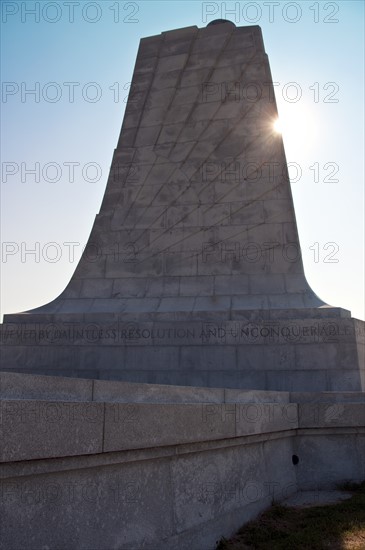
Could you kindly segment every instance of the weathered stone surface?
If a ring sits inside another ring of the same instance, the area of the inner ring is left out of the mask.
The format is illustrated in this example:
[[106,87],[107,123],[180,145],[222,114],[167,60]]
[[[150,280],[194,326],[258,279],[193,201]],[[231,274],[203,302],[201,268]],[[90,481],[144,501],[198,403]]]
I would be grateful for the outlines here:
[[[295,452],[299,459],[297,467],[297,477],[299,486],[304,490],[336,488],[336,479],[341,475],[343,479],[361,483],[365,478],[364,454],[365,450],[365,435],[362,429],[357,435],[354,431],[347,433],[343,431],[341,435],[332,429],[325,433],[318,431],[304,431],[296,441]],[[364,417],[361,424],[364,425]],[[337,425],[334,420],[333,426]]]
[[[38,376],[2,373],[2,463],[0,469],[0,511],[3,519],[0,545],[2,549],[57,548],[108,550],[156,549],[213,550],[222,536],[229,537],[244,523],[254,518],[274,501],[285,501],[298,491],[332,489],[347,481],[359,482],[364,480],[365,426],[364,404],[359,392],[294,394],[275,392],[151,386],[144,384],[77,380]],[[52,401],[40,400],[44,391],[52,396]],[[79,402],[72,401],[76,393]]]
[[102,451],[102,440],[104,413],[104,403],[61,402],[33,400],[3,400],[0,404],[1,426],[0,424],[1,440],[5,442],[1,450],[0,461],[3,462],[88,454],[94,454]]
[[98,401],[136,403],[141,402],[145,403],[149,402],[154,403],[223,403],[225,399],[225,389],[191,387],[173,386],[153,384],[142,384],[119,382],[111,381],[95,380],[93,388],[93,400]]
[[93,393],[93,382],[90,380],[63,378],[57,378],[45,376],[28,375],[16,373],[12,373],[0,372],[0,398],[13,399],[34,399],[74,401],[91,401]]
[[219,417],[209,414],[209,407],[216,407],[216,405],[176,404],[172,405],[164,404],[132,404],[117,403],[113,404],[106,404],[105,417],[104,448],[106,452],[138,448],[155,447],[167,445],[174,445],[192,442],[235,437],[235,417],[233,405],[233,414],[226,417]]
[[359,427],[363,426],[365,418],[365,403],[352,403],[344,402],[326,403],[319,402],[299,405],[299,426],[302,428],[324,428],[334,426]]

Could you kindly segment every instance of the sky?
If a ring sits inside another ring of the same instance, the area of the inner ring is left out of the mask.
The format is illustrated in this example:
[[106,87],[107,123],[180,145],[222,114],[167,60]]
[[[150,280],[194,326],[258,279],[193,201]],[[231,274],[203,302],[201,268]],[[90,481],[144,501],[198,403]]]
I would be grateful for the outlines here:
[[1,74],[2,86],[1,111],[1,203],[0,314],[25,311],[51,301],[61,293],[71,278],[89,235],[104,193],[113,152],[118,139],[138,46],[141,38],[192,25],[204,27],[212,20],[222,18],[232,20],[237,26],[260,25],[271,67],[289,171],[305,271],[309,284],[325,303],[350,310],[355,318],[364,319],[364,58],[364,5],[362,1],[312,2],[287,2],[113,1],[90,2],[79,0],[48,2],[2,2]]

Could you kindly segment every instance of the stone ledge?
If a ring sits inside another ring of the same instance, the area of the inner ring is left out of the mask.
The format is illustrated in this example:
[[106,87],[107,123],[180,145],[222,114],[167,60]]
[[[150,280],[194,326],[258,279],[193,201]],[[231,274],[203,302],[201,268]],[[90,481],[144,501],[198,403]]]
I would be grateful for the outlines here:
[[21,373],[0,372],[0,398],[13,399],[37,399],[71,401],[91,401],[93,393],[93,381],[89,379],[82,379],[40,375],[25,374]]
[[25,477],[31,475],[39,475],[47,473],[62,472],[77,470],[84,468],[88,469],[103,466],[110,466],[120,464],[126,464],[132,462],[167,458],[188,455],[198,452],[204,452],[240,446],[248,446],[258,443],[283,439],[310,436],[320,437],[325,436],[335,436],[340,437],[344,436],[365,437],[365,427],[361,428],[304,428],[271,433],[242,436],[229,439],[191,443],[173,446],[117,451],[92,455],[73,456],[36,460],[25,460],[12,463],[0,463],[0,479],[7,479],[15,477]]
[[2,400],[0,404],[0,429],[1,439],[3,443],[0,456],[0,462],[25,460],[100,453],[102,450],[104,414],[104,403],[57,402],[30,400]]
[[94,468],[102,466],[110,466],[118,464],[123,464],[175,457],[210,451],[216,451],[227,448],[251,445],[268,441],[272,441],[295,437],[297,430],[287,430],[268,434],[257,434],[237,437],[228,439],[214,440],[161,447],[115,451],[91,455],[60,457],[49,459],[9,462],[0,464],[0,479],[6,479],[14,477],[21,477],[31,475],[40,475],[44,473],[50,473],[77,470],[81,468]]
[[216,440],[228,439],[240,436],[270,433],[298,428],[296,404],[265,403],[215,404],[210,403],[180,404],[115,403],[25,400],[3,400],[0,404],[1,419],[1,431],[5,442],[1,457],[2,462],[67,456],[175,445]]
[[298,405],[299,421],[299,428],[328,428],[333,427],[337,428],[344,427],[364,427],[365,423],[365,403],[346,403],[342,402],[330,403],[302,403]]
[[363,429],[365,422],[365,403],[301,403],[298,407],[297,403],[187,403],[183,404],[137,403],[118,403],[24,400],[3,400],[1,404],[2,420],[1,429],[5,443],[2,453],[2,462],[58,457],[170,446],[236,438],[243,436],[271,434],[276,432],[293,431],[304,428],[337,430],[352,428]]

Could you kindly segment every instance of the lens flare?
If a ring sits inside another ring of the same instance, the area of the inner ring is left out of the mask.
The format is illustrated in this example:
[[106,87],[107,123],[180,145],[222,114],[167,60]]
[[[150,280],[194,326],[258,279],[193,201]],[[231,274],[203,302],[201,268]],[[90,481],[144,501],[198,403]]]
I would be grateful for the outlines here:
[[273,125],[273,126],[275,133],[281,134],[282,132],[282,125],[280,119],[276,119],[276,120]]

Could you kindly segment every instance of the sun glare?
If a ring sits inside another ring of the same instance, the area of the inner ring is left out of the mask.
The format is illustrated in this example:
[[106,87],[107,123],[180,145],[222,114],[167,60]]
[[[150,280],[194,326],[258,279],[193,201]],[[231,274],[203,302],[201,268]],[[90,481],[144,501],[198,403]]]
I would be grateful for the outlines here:
[[311,149],[315,144],[317,132],[317,121],[310,110],[304,106],[291,106],[284,105],[280,112],[280,117],[273,121],[273,132],[278,135],[282,135],[285,143],[286,148],[290,148],[291,151],[295,151],[296,148],[302,151]]
[[282,132],[282,127],[280,119],[276,119],[276,120],[273,125],[275,133],[277,133],[281,134]]

